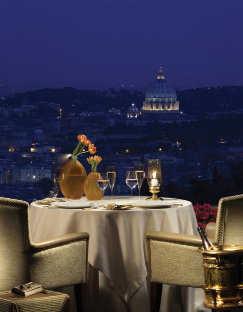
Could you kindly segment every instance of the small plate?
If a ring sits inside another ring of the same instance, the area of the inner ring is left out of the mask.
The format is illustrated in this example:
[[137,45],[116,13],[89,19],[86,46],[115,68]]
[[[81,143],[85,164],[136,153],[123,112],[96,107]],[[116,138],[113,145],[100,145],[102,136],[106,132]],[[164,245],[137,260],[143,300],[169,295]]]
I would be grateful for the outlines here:
[[55,202],[64,202],[67,200],[63,199],[50,198],[46,198],[42,200],[36,200],[34,203],[37,205],[50,205],[54,203]]
[[51,204],[51,206],[53,206],[58,208],[75,209],[79,209],[92,207],[92,204],[91,203],[81,202],[77,201],[79,202],[73,202],[69,201],[67,202],[56,202]]

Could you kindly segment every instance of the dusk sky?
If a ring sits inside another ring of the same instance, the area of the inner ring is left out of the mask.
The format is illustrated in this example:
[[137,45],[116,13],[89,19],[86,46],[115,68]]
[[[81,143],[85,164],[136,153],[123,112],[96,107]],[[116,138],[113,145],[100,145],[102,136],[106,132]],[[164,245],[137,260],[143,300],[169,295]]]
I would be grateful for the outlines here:
[[117,88],[123,86],[127,88],[142,88],[154,81],[160,65],[162,66],[168,82],[178,88],[194,87],[217,85],[243,85],[243,0],[119,0],[10,0],[0,0],[0,10],[1,14],[0,23],[0,84],[22,85],[27,87],[72,86],[79,88]]

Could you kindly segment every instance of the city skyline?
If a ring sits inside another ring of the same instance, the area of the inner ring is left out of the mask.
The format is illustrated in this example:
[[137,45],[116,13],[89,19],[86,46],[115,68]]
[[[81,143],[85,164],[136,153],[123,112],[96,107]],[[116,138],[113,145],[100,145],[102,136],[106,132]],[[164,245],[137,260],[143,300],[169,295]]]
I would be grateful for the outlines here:
[[156,0],[151,2],[134,0],[130,1],[114,2],[106,0],[101,3],[96,0],[89,3],[81,3],[76,0],[68,1],[49,1],[33,2],[25,0],[20,3],[15,0],[1,2],[0,7],[2,14],[0,24],[2,30],[1,37],[2,46],[0,53],[0,84],[2,88],[12,85],[24,88],[61,87],[68,86],[84,89],[106,89],[111,88],[144,89],[155,80],[159,67],[162,65],[167,81],[177,88],[186,88],[223,85],[243,85],[242,71],[243,67],[242,54],[243,40],[240,34],[243,24],[241,16],[243,5],[241,0],[205,1],[195,2],[191,0],[184,2],[177,0],[160,2]]

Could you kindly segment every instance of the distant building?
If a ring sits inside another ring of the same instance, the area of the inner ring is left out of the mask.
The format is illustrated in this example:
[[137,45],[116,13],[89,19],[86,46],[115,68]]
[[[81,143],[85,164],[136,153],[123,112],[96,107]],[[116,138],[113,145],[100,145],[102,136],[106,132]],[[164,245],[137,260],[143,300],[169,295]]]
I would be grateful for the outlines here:
[[44,133],[42,129],[36,129],[33,134],[33,142],[36,143],[43,143],[44,141]]
[[179,101],[177,101],[177,96],[174,87],[170,86],[165,79],[161,66],[158,73],[156,82],[149,87],[145,95],[145,100],[142,107],[141,112],[143,117],[155,120],[159,120],[164,119],[171,120],[175,119],[179,117]]
[[127,118],[137,118],[140,114],[140,112],[136,105],[133,103],[132,104],[129,108],[127,112]]
[[19,131],[14,131],[9,133],[9,140],[5,142],[5,147],[8,148],[9,152],[19,152],[23,151],[24,148],[31,145],[31,138],[28,132],[27,131],[17,130]]
[[116,116],[120,116],[121,114],[121,110],[116,108],[111,108],[109,111],[109,113]]
[[27,116],[25,117],[29,117],[32,112],[36,109],[38,108],[36,104],[35,105],[31,104],[30,105],[28,101],[25,97],[24,99],[20,109],[20,116],[22,117]]
[[142,125],[146,124],[150,121],[158,121],[161,123],[173,122],[174,121],[181,122],[186,120],[184,114],[179,112],[179,102],[174,87],[170,86],[165,79],[162,69],[162,67],[160,67],[155,83],[150,86],[146,92],[145,97],[141,110],[139,110],[133,102],[127,111],[127,124]]
[[30,165],[31,164],[21,167],[0,167],[0,184],[4,184],[7,183],[7,184],[20,182],[24,182],[35,183],[43,179],[43,178],[47,178],[51,179],[51,167],[47,167],[46,165],[45,167]]

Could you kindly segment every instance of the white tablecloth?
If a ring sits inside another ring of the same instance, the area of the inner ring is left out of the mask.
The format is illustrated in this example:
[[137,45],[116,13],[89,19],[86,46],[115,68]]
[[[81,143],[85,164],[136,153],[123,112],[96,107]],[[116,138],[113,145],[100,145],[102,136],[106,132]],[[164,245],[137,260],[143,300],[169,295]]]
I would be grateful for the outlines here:
[[[120,211],[105,210],[102,206],[92,210],[74,209],[67,209],[38,205],[34,201],[31,205],[30,210],[32,239],[34,241],[74,232],[88,232],[90,236],[88,258],[89,263],[105,275],[106,283],[103,282],[103,290],[109,286],[112,292],[119,296],[123,302],[119,307],[109,306],[109,299],[104,301],[104,311],[122,311],[129,307],[132,311],[137,312],[138,308],[133,302],[144,302],[139,308],[139,312],[145,312],[149,311],[149,305],[146,282],[147,271],[146,264],[147,253],[145,241],[145,235],[147,231],[162,231],[187,234],[196,234],[197,223],[191,202],[173,199],[172,203],[184,205],[160,209],[135,209]],[[116,197],[112,199],[98,201],[99,205],[105,202],[129,203],[139,199],[138,198],[124,197]],[[194,299],[190,291],[187,291],[186,300],[184,303],[188,307],[187,312],[194,311]],[[168,303],[163,299],[163,305],[160,310],[168,312]],[[102,285],[100,285],[100,294],[102,294]],[[87,201],[83,197],[80,201]],[[111,305],[117,304],[111,301]],[[166,294],[166,288],[163,295]],[[105,298],[105,292],[102,297]],[[170,296],[168,292],[166,296]],[[98,304],[102,307],[102,303]]]

